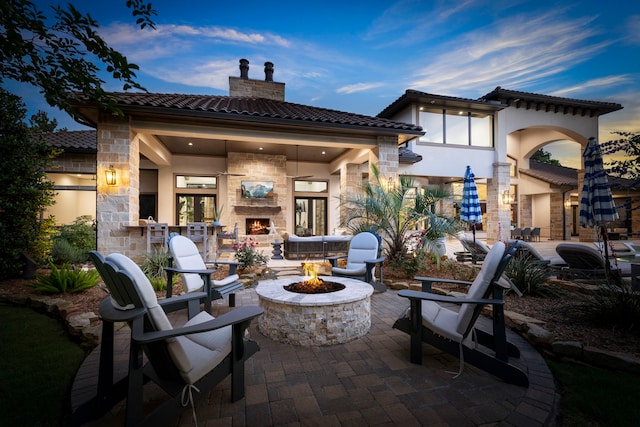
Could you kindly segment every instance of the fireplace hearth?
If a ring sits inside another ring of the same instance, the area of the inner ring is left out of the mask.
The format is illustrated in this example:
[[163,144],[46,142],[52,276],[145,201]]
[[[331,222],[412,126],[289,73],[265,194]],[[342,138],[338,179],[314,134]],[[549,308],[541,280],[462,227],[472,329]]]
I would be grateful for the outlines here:
[[246,235],[264,235],[269,234],[270,230],[270,222],[269,218],[246,218]]

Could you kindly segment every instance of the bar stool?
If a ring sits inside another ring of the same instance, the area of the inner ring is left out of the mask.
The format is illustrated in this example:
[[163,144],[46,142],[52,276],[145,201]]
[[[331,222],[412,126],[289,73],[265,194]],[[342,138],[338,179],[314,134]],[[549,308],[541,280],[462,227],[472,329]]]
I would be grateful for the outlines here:
[[207,226],[205,222],[188,222],[187,225],[187,233],[186,237],[195,243],[201,242],[203,246],[203,249],[201,253],[202,258],[206,261],[207,259],[207,254],[208,250],[207,245]]
[[167,246],[169,234],[169,228],[167,223],[148,223],[147,226],[147,253],[151,253],[152,244],[161,244],[163,252],[167,251]]

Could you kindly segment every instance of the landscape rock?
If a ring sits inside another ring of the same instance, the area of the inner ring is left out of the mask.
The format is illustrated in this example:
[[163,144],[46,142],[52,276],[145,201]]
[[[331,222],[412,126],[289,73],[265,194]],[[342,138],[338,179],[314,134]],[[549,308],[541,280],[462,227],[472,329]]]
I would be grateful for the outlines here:
[[582,360],[584,355],[583,351],[584,347],[582,342],[574,341],[554,341],[552,344],[552,349],[554,353],[563,356],[578,360]]

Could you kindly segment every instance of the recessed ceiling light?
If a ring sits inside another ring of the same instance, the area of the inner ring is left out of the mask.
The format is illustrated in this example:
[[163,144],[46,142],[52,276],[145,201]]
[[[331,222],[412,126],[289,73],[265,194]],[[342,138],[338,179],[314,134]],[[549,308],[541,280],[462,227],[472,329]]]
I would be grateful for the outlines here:
[[263,149],[263,147],[259,147],[259,150],[262,151]]
[[191,142],[188,143],[189,146],[193,146],[193,143]]
[[324,155],[327,153],[324,151],[322,151],[321,154]]

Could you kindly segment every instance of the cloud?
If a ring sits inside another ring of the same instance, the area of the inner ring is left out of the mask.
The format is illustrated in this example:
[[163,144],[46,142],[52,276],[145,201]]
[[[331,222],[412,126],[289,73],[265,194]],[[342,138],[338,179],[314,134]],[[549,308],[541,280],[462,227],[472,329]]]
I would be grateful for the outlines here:
[[575,92],[586,92],[593,89],[605,89],[622,85],[633,83],[633,78],[629,75],[619,75],[617,76],[610,76],[589,80],[583,83],[549,93],[550,95],[566,97]]
[[591,58],[605,49],[611,43],[607,41],[590,44],[586,41],[594,37],[598,32],[591,26],[592,19],[587,17],[565,20],[556,19],[557,11],[534,17],[522,15],[499,21],[495,25],[465,33],[438,48],[437,52],[425,52],[424,56],[429,58],[428,63],[415,73],[411,86],[428,91],[441,91],[459,93],[463,91],[474,91],[481,87],[485,88],[497,85],[512,88],[521,88],[557,75]]
[[635,45],[640,45],[640,31],[638,30],[640,27],[640,15],[631,15],[627,20],[626,27],[627,35],[626,33],[627,40],[631,43]]
[[336,93],[343,94],[350,94],[358,92],[366,91],[384,86],[384,83],[378,82],[380,83],[358,83],[345,86],[336,89]]

